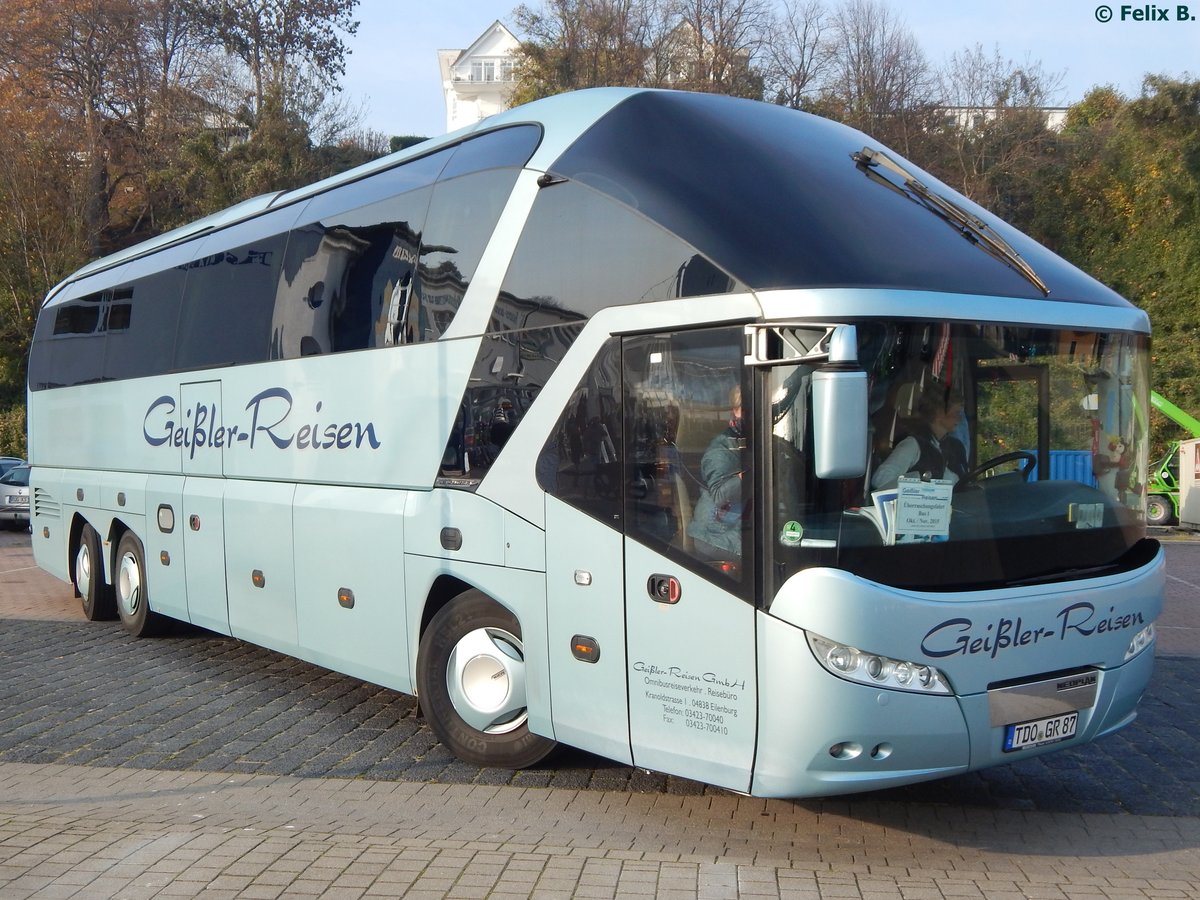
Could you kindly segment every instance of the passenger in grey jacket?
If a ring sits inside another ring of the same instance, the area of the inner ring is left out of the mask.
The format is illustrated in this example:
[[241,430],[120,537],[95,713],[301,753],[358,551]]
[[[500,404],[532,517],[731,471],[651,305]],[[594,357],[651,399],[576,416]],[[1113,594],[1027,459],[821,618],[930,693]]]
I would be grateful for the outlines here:
[[704,486],[694,510],[688,533],[698,554],[713,559],[741,558],[742,552],[742,535],[743,517],[742,478],[746,464],[743,458],[746,451],[742,413],[740,387],[735,387],[729,396],[732,409],[729,425],[710,442],[701,459],[701,476]]

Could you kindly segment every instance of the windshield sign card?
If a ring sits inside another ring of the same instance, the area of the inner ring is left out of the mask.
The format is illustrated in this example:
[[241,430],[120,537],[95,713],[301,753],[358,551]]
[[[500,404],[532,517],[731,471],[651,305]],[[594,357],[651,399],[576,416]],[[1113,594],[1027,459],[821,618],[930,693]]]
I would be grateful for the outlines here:
[[894,522],[897,543],[909,540],[932,541],[948,539],[952,500],[953,482],[942,480],[924,481],[920,479],[902,478],[898,481]]

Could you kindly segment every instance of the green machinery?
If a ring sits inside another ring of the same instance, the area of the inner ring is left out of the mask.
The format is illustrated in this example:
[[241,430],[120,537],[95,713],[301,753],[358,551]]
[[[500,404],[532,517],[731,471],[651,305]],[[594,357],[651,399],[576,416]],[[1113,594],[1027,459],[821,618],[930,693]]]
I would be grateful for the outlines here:
[[[1179,439],[1171,442],[1166,455],[1150,466],[1148,477],[1147,506],[1147,522],[1151,525],[1169,525],[1178,521],[1179,487]],[[1184,411],[1156,392],[1151,392],[1151,404],[1158,411],[1189,432],[1190,436],[1200,438],[1200,421]]]

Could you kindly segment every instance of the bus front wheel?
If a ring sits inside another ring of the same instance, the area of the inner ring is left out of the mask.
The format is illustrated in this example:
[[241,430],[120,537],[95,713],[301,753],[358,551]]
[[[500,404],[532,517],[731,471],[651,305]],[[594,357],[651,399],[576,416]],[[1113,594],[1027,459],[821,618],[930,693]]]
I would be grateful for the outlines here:
[[159,631],[160,618],[150,609],[143,549],[140,541],[132,532],[128,531],[123,534],[118,545],[116,563],[115,588],[117,612],[126,630],[135,637],[151,636]]
[[515,616],[478,590],[468,591],[453,599],[433,617],[421,639],[417,662],[417,688],[421,705],[437,738],[459,758],[471,764],[515,769],[531,766],[543,759],[555,746],[552,740],[529,732],[526,694],[525,665],[520,626]]
[[84,615],[90,621],[110,620],[117,615],[112,587],[105,582],[103,572],[100,537],[91,524],[84,524],[74,558],[73,581],[76,592],[81,599]]

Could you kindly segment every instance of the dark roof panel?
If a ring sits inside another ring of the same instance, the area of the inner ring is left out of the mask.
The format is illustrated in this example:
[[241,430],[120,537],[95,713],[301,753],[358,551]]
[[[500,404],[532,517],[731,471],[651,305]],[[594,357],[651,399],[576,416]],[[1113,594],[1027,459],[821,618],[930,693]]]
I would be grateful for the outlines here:
[[[820,287],[884,287],[1033,298],[1047,296],[1013,266],[990,255],[924,205],[866,173],[853,157],[865,148],[884,149],[872,138],[838,123],[777,106],[715,95],[646,91],[629,97],[593,125],[552,165],[552,171],[610,194],[671,230],[742,281],[756,289]],[[1127,307],[1120,296],[889,150],[885,152],[927,186],[980,218],[1011,245],[1048,286],[1050,299]]]

